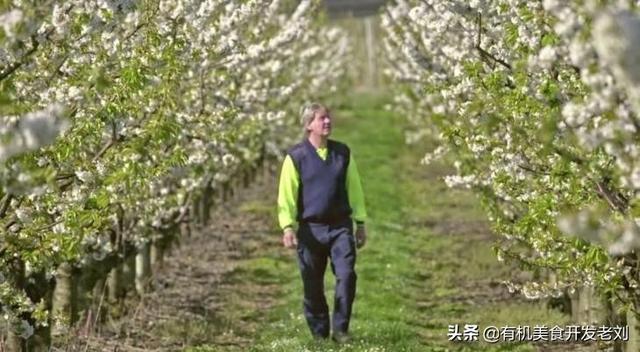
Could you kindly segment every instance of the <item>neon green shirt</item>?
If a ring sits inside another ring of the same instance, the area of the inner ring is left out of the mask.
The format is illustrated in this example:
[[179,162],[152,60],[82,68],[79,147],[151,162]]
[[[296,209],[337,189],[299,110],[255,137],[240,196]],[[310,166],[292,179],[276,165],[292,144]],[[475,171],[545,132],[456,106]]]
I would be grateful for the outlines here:
[[[284,160],[279,182],[278,205],[278,216],[279,224],[282,229],[292,226],[296,221],[298,211],[297,206],[297,202],[299,183],[299,175],[291,158],[288,154]],[[352,209],[352,217],[357,221],[364,222],[367,216],[365,207],[364,196],[356,163],[352,155],[347,169],[346,186],[350,206]],[[328,150],[326,147],[315,149],[322,160],[326,161]]]

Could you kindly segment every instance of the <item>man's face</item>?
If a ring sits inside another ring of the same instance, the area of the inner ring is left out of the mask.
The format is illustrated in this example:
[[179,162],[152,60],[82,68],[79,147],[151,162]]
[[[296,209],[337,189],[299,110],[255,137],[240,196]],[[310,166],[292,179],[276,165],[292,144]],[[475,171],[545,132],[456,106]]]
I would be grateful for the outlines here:
[[314,119],[309,123],[308,128],[310,134],[314,134],[320,136],[329,136],[331,132],[331,117],[329,112],[324,109],[322,109],[315,112]]

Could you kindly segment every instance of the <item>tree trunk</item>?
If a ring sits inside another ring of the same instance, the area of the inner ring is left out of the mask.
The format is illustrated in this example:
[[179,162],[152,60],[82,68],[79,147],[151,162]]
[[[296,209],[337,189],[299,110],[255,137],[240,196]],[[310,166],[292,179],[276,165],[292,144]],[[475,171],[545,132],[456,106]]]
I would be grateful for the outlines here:
[[165,245],[164,243],[165,239],[161,238],[157,238],[153,240],[150,251],[150,263],[153,270],[162,269],[164,263],[164,259]]
[[126,292],[131,291],[135,289],[136,265],[136,259],[135,255],[131,254],[125,257],[122,269],[123,273],[123,288],[126,296]]
[[69,263],[62,263],[58,268],[56,272],[56,282],[52,300],[53,327],[52,332],[55,335],[62,335],[67,333],[69,328],[76,321],[77,307],[76,305],[77,301],[76,283],[74,279],[73,266]]
[[249,168],[248,175],[249,179],[249,183],[252,184],[256,182],[256,165],[254,164]]
[[[189,238],[191,235],[191,228],[190,223],[186,222],[184,222],[180,224],[180,236],[183,238]],[[178,241],[178,245],[180,242],[181,241]]]
[[[561,296],[556,298],[557,297],[550,297],[547,302],[549,308],[558,310],[566,314],[571,314],[571,299],[569,294],[565,290]],[[554,272],[550,270],[546,272],[546,277],[549,283],[553,285],[553,284],[557,283],[557,276]]]
[[223,185],[222,202],[225,203],[230,200],[230,199],[233,195],[233,192],[230,182],[225,182]]
[[204,190],[202,194],[201,201],[202,202],[201,209],[201,220],[202,218],[201,225],[206,226],[209,224],[211,215],[212,201],[213,193],[213,189],[210,183],[208,183]]
[[591,325],[601,323],[607,320],[607,316],[606,307],[594,286],[580,286],[571,298],[572,302],[572,321],[579,324]]
[[250,186],[251,182],[251,173],[249,167],[245,168],[242,174],[243,174],[243,187],[246,188]]
[[580,293],[583,287],[576,287],[574,293],[570,294],[571,306],[571,321],[576,324],[582,324],[584,319],[583,312],[579,309],[581,308],[580,303]]
[[[606,326],[623,326],[627,325],[626,311],[621,314],[617,308],[613,303],[612,298],[612,294],[608,293],[605,298],[604,302],[605,308],[607,314],[607,318],[604,322]],[[625,341],[617,339],[613,341],[613,348],[612,352],[623,352],[624,350]]]
[[26,352],[46,352],[50,351],[51,339],[51,330],[49,326],[39,326],[34,328],[34,334],[24,342]]
[[[51,280],[48,280],[44,271],[43,271],[29,273],[29,279],[26,280],[25,291],[32,302],[44,302],[46,308],[51,310],[52,298],[52,289]],[[29,337],[25,343],[27,351],[48,351],[51,343],[51,331],[50,327],[51,319],[48,320],[46,326],[37,326],[35,319],[30,318],[26,320],[34,327],[34,331],[33,335]]]
[[91,309],[94,313],[94,320],[89,322],[90,323],[89,328],[87,332],[90,333],[95,330],[95,325],[103,323],[105,320],[106,308],[106,304],[105,300],[108,294],[107,287],[107,280],[106,276],[101,276],[96,282],[92,290],[92,300]]
[[634,313],[630,308],[626,313],[626,324],[629,329],[629,338],[624,347],[624,352],[635,352],[640,351],[640,328],[639,319],[638,315]]
[[145,242],[139,250],[135,258],[135,285],[137,293],[142,296],[144,293],[148,292],[150,285],[151,272],[150,249],[150,242]]
[[202,219],[202,209],[201,211],[202,203],[201,201],[202,195],[198,196],[193,196],[191,202],[191,207],[193,212],[193,216],[192,221],[194,224],[194,226],[199,227],[203,220]]
[[11,352],[21,352],[24,350],[25,340],[15,333],[11,327],[9,327],[7,333],[7,338],[6,343],[2,351]]
[[[10,267],[7,271],[7,279],[12,287],[20,288],[24,288],[25,284],[25,272],[24,263],[18,258],[17,258],[9,263]],[[5,347],[7,352],[22,352],[24,347],[24,340],[14,331],[14,327],[7,325],[7,339]]]
[[118,264],[111,270],[108,276],[107,280],[108,294],[108,298],[110,302],[120,302],[125,296],[125,286],[123,268],[123,264]]

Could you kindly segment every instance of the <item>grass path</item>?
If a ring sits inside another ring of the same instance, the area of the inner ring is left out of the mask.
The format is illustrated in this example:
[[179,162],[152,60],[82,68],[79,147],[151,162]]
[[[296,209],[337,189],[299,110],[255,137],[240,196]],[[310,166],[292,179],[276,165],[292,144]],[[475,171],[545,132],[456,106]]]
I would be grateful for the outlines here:
[[[236,274],[238,281],[252,281],[279,287],[278,304],[268,311],[257,313],[261,322],[256,335],[249,337],[253,342],[241,350],[258,351],[551,351],[578,350],[581,346],[533,346],[526,344],[451,343],[447,341],[448,324],[469,324],[506,326],[545,324],[549,326],[566,324],[566,317],[541,302],[530,302],[509,293],[501,282],[506,279],[517,278],[525,275],[497,261],[491,248],[492,238],[476,199],[468,192],[447,189],[440,177],[451,171],[442,165],[422,166],[418,163],[424,151],[424,146],[406,146],[403,141],[401,118],[383,110],[384,101],[372,96],[360,96],[352,100],[354,105],[336,109],[333,138],[348,143],[357,159],[362,177],[370,220],[368,224],[369,243],[358,255],[356,270],[358,274],[357,295],[350,329],[355,339],[350,345],[338,346],[331,342],[312,342],[302,314],[301,294],[302,288],[294,252],[278,248],[265,248],[264,254],[246,262]],[[264,212],[268,219],[275,219],[273,198],[255,201],[246,208]],[[326,295],[331,309],[334,278],[327,268]],[[187,351],[236,350],[217,346],[201,346]],[[276,229],[273,235],[280,238]]]

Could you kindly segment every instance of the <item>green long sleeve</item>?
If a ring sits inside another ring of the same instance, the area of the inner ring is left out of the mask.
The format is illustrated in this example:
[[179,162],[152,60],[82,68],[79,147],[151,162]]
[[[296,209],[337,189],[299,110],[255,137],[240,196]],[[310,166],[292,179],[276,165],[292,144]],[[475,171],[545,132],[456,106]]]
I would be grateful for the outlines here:
[[352,215],[353,219],[360,222],[365,222],[367,215],[365,205],[364,195],[357,165],[352,155],[347,169],[346,186],[349,202],[353,212]]
[[[299,176],[291,158],[288,154],[284,160],[279,181],[278,204],[278,218],[279,224],[282,229],[294,225],[297,217],[297,200],[299,184]],[[347,169],[346,186],[350,205],[353,211],[352,216],[355,220],[364,222],[367,216],[366,211],[363,191],[357,165],[352,155]],[[324,160],[326,160],[328,150],[325,148],[318,148],[317,151],[319,156]]]
[[296,222],[297,212],[297,200],[299,184],[299,179],[297,171],[290,156],[288,154],[284,160],[280,177],[279,186],[278,198],[277,202],[278,206],[278,216],[279,224],[282,229],[291,226]]

